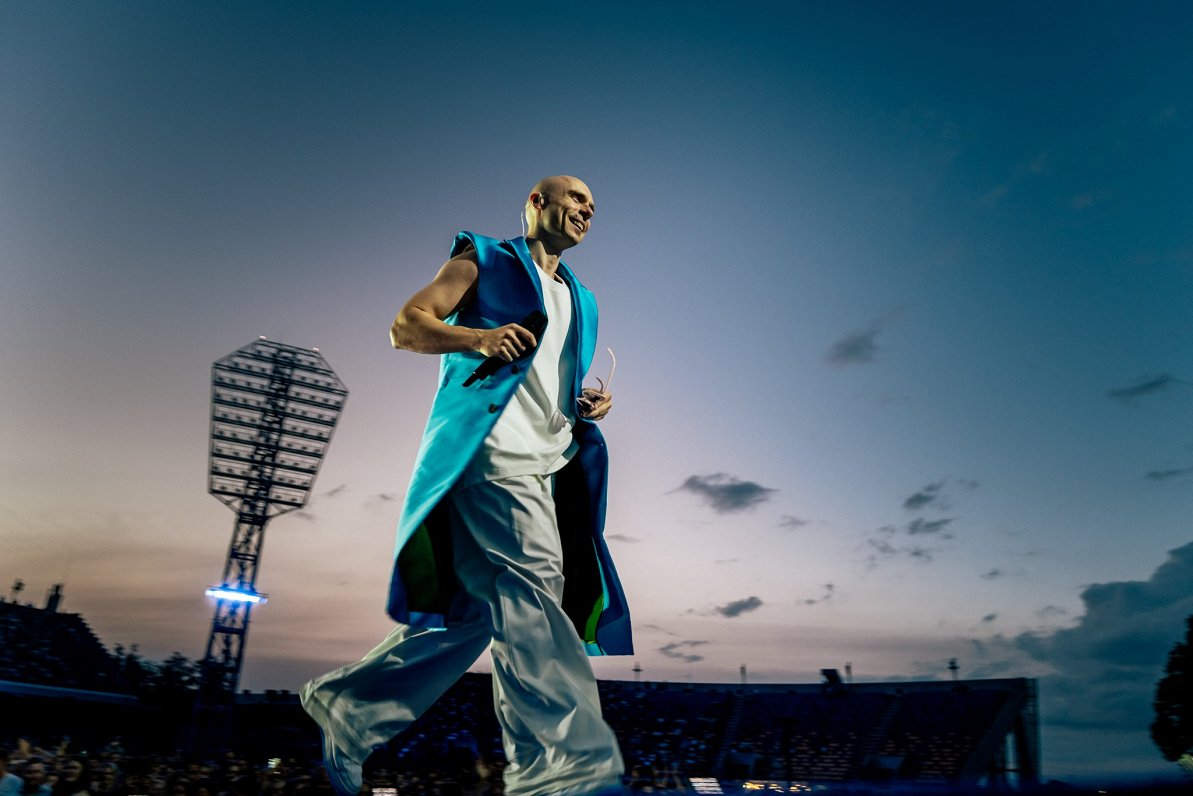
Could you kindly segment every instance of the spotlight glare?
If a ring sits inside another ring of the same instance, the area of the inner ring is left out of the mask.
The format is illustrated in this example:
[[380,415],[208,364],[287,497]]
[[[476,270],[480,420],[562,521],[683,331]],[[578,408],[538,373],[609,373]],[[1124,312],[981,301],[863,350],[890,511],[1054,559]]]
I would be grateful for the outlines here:
[[205,590],[205,596],[227,601],[248,603],[253,605],[266,603],[268,599],[266,595],[255,591],[238,589],[226,586],[212,586]]

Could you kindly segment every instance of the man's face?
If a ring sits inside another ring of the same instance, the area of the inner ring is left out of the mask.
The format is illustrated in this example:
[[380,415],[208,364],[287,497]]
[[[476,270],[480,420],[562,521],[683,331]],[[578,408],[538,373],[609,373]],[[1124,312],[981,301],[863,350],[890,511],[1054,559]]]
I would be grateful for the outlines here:
[[23,777],[27,784],[38,785],[42,784],[45,779],[45,769],[44,764],[38,762],[27,764],[23,771]]
[[539,237],[551,240],[561,250],[577,245],[583,240],[590,226],[595,210],[595,204],[588,186],[576,178],[560,177],[545,185],[540,193],[540,206],[537,230]]

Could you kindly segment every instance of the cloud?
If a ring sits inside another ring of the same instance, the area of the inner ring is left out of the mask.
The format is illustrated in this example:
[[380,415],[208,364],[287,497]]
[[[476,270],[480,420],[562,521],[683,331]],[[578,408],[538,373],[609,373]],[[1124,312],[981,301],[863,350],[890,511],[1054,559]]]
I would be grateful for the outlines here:
[[[903,544],[897,545],[890,540],[901,531],[894,526],[885,526],[865,541],[872,551],[867,557],[868,566],[872,569],[877,566],[880,561],[887,560],[901,556],[925,562],[932,562],[934,554],[942,551],[941,547],[931,547],[920,544]],[[951,534],[941,535],[941,539],[949,539],[953,538]]]
[[1088,191],[1073,195],[1070,201],[1071,205],[1074,209],[1081,210],[1088,208],[1101,201],[1104,201],[1110,194],[1106,191]]
[[1016,175],[1019,176],[1030,174],[1037,175],[1044,174],[1050,170],[1051,158],[1049,151],[1045,151],[1040,153],[1031,160],[1017,165],[1016,168]]
[[876,360],[880,350],[877,343],[877,336],[892,326],[902,315],[904,308],[900,306],[895,308],[884,316],[874,320],[864,328],[847,333],[831,345],[825,356],[825,361],[832,365],[868,364]]
[[997,619],[998,615],[997,613],[990,613],[984,616],[983,616],[981,621],[984,623],[992,623]]
[[979,576],[985,580],[992,580],[1003,576],[1004,574],[1002,570],[998,568],[994,568]]
[[1146,479],[1157,481],[1164,481],[1181,477],[1193,474],[1193,466],[1188,467],[1178,468],[1163,470],[1157,470],[1149,471],[1145,476]]
[[832,344],[825,357],[826,361],[834,365],[865,364],[875,361],[878,353],[877,337],[883,330],[882,326],[876,323],[865,329],[852,332],[847,334]]
[[[1033,668],[1040,678],[1041,716],[1051,726],[1122,733],[1124,727],[1136,728],[1143,736],[1153,716],[1151,704],[1157,679],[1162,675],[1169,651],[1182,637],[1186,619],[1193,611],[1193,542],[1168,552],[1168,557],[1146,581],[1121,581],[1091,584],[1081,594],[1084,612],[1073,626],[1055,630],[1022,633],[1010,639],[999,636],[989,639],[981,652],[1002,667],[1008,661],[1016,662],[1021,673]],[[1056,618],[1067,613],[1061,608],[1049,605],[1036,615]]]
[[800,518],[789,514],[784,514],[780,519],[778,524],[780,528],[788,530],[794,530],[807,525],[809,521]]
[[918,511],[929,507],[940,508],[948,508],[947,499],[941,494],[946,480],[942,480],[926,486],[904,500],[903,507],[911,511]]
[[[866,558],[869,568],[874,569],[881,561],[899,557],[903,557],[931,563],[935,554],[941,552],[943,548],[924,545],[921,541],[915,544],[909,543],[912,537],[922,540],[929,538],[941,541],[955,539],[954,534],[947,530],[956,518],[940,517],[931,519],[918,517],[901,526],[890,524],[883,526],[872,532],[865,542],[871,550]],[[906,511],[919,512],[927,510],[940,511],[951,508],[951,502],[944,489],[949,479],[943,478],[938,481],[929,483],[903,500],[902,506]],[[957,483],[967,489],[975,489],[978,483],[971,479],[957,479]]]
[[682,651],[685,650],[705,645],[709,642],[702,640],[684,640],[686,641],[673,642],[658,648],[658,651],[667,657],[679,660],[686,663],[694,663],[703,660],[704,656]]
[[1085,588],[1081,595],[1085,610],[1076,627],[1059,630],[1047,637],[1024,633],[1017,640],[1019,645],[1038,659],[1056,664],[1063,669],[1081,661],[1130,666],[1163,662],[1170,646],[1180,635],[1185,617],[1193,613],[1193,591],[1188,587],[1193,581],[1193,542],[1168,552],[1168,559],[1156,569],[1148,581],[1128,581],[1093,584]]
[[716,607],[716,612],[728,618],[734,618],[746,613],[757,609],[763,604],[762,600],[756,596],[749,597],[732,601],[725,605]]
[[940,548],[931,548],[923,546],[915,545],[903,549],[902,552],[906,553],[909,557],[916,558],[926,562],[932,562],[934,554],[940,551]]
[[1173,103],[1167,105],[1152,117],[1152,124],[1159,125],[1175,117],[1178,109],[1177,104]]
[[1009,183],[1002,183],[995,186],[978,198],[978,203],[983,206],[992,206],[997,204],[1010,193],[1011,187]]
[[[907,525],[906,530],[909,535],[934,534],[941,533],[953,520],[950,518],[946,518],[930,521],[923,518],[917,518]],[[951,534],[943,534],[941,538],[952,538]]]
[[1046,620],[1063,616],[1067,616],[1070,612],[1066,609],[1062,607],[1054,605],[1047,605],[1035,612],[1037,617],[1042,620]]
[[[899,551],[895,546],[885,539],[874,537],[867,540],[867,544],[877,551],[877,554],[883,557],[888,557],[895,556]],[[888,531],[893,533],[896,529],[892,526],[887,526],[878,530],[876,533],[887,535]],[[873,562],[874,555],[873,553],[870,558]]]
[[670,636],[678,636],[679,634],[675,632],[656,624],[649,623],[639,625],[635,624],[635,630],[640,631],[649,630],[663,633]]
[[743,481],[723,473],[717,473],[705,476],[689,476],[678,489],[693,493],[704,499],[716,513],[724,514],[748,510],[769,499],[769,494],[778,490],[764,487],[752,481]]
[[835,592],[835,586],[832,582],[824,584],[824,593],[818,598],[809,598],[799,601],[800,604],[809,606],[827,602],[831,600]]
[[1163,374],[1158,376],[1145,378],[1133,385],[1125,387],[1108,390],[1107,395],[1113,399],[1129,404],[1133,404],[1135,399],[1144,396],[1166,390],[1172,385],[1186,383],[1168,374]]

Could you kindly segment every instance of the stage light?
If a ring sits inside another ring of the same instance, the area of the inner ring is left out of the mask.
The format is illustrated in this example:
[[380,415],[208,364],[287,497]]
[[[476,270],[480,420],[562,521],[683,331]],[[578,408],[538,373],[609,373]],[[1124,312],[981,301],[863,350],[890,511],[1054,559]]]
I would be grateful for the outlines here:
[[255,588],[265,526],[274,517],[305,507],[348,394],[346,388],[319,352],[272,341],[263,336],[213,363],[208,491],[237,515],[221,581],[205,593],[217,599],[202,665],[201,711],[214,715],[225,711],[237,692],[252,608],[267,601]]
[[265,604],[268,600],[267,595],[254,591],[237,589],[226,586],[211,586],[205,592],[206,596],[232,602],[248,603],[254,605]]

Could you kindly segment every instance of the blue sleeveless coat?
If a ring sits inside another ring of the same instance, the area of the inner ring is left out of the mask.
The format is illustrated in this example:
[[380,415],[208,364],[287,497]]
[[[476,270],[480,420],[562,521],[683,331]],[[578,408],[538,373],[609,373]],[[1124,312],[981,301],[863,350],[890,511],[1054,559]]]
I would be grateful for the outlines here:
[[[477,352],[443,354],[439,382],[400,517],[387,611],[395,621],[422,627],[446,627],[461,615],[467,600],[455,577],[445,499],[527,374],[529,359],[504,367],[492,377],[465,387],[461,384],[485,358]],[[556,476],[555,501],[564,556],[565,591],[562,603],[590,655],[632,654],[629,610],[603,536],[608,466],[606,446],[597,424],[579,417],[573,431],[580,450]],[[451,248],[453,258],[471,243],[476,249],[478,276],[475,298],[445,322],[471,328],[492,328],[520,321],[533,311],[546,312],[535,265],[523,238],[502,241],[462,231]],[[597,307],[593,296],[561,260],[557,271],[571,292],[576,368],[572,394],[578,397],[596,347]]]

